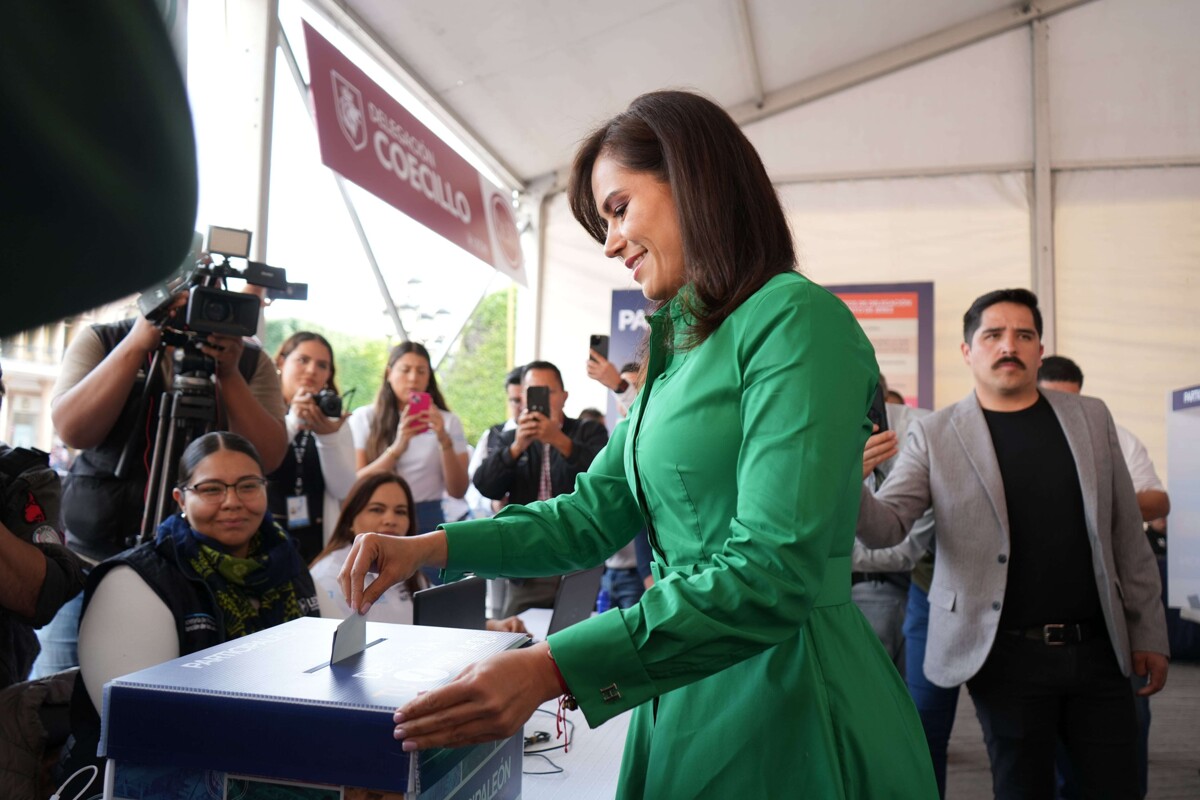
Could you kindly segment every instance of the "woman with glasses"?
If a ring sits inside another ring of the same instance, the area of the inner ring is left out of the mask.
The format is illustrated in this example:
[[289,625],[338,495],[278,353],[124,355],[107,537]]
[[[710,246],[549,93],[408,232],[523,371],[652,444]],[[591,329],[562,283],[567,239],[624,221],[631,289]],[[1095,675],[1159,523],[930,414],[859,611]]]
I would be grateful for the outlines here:
[[73,700],[74,738],[64,770],[94,762],[99,729],[98,711],[104,683],[119,676],[304,616],[319,616],[315,587],[296,547],[267,512],[266,482],[257,451],[243,436],[216,431],[191,442],[181,457],[174,496],[180,511],[161,522],[154,541],[143,543],[99,564],[90,574],[84,600],[79,642],[81,671]]

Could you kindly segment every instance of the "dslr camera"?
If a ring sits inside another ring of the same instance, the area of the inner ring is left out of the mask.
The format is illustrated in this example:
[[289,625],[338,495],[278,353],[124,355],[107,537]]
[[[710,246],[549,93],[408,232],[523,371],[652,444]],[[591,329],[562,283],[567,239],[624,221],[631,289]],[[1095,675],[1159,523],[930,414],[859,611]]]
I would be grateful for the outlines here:
[[343,405],[342,398],[332,388],[324,388],[312,396],[314,401],[324,416],[333,418],[337,418],[341,417]]

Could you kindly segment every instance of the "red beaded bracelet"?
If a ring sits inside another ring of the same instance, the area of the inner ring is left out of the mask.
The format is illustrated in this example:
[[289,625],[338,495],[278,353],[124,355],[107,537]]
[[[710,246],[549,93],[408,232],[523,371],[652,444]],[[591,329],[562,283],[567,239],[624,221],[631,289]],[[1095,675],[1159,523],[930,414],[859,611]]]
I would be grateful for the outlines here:
[[561,702],[564,707],[570,710],[574,710],[578,708],[577,702],[570,690],[557,664],[551,651],[547,648],[547,654],[554,669],[561,693],[563,697]]

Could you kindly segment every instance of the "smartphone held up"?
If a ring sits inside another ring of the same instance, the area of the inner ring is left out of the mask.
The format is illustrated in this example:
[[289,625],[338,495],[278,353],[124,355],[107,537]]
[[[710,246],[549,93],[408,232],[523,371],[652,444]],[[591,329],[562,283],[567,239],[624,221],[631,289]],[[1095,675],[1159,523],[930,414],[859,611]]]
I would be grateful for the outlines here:
[[[600,355],[604,359],[608,359],[610,337],[607,335],[595,334],[590,335],[590,350]],[[594,361],[594,359],[589,351],[589,359]]]
[[426,392],[412,392],[409,397],[408,406],[408,414],[409,418],[408,427],[411,429],[422,429],[426,427],[426,423],[422,421],[413,419],[419,414],[430,409],[432,405],[432,398],[430,394]]
[[548,418],[551,416],[550,409],[549,386],[543,386],[531,385],[526,388],[526,410],[532,412],[536,412]]
[[875,393],[870,407],[868,411],[868,417],[873,424],[877,427],[876,432],[883,432],[889,430],[886,408],[886,400],[882,385],[877,385]]

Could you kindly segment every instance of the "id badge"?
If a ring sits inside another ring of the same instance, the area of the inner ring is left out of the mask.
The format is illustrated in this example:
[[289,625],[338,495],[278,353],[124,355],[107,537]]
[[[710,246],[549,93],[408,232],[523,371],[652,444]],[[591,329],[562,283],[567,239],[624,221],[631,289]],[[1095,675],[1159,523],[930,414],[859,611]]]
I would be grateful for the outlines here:
[[308,511],[307,496],[287,496],[287,508],[288,524],[289,528],[299,528],[308,526],[310,523]]

